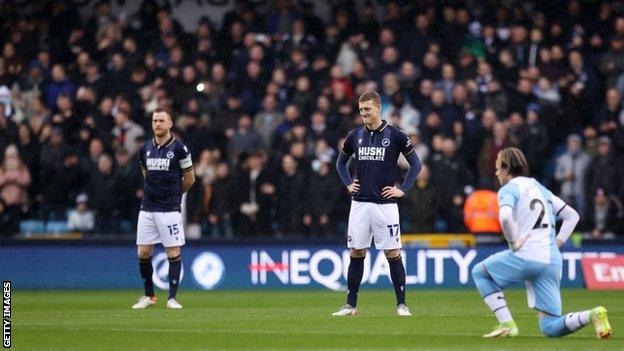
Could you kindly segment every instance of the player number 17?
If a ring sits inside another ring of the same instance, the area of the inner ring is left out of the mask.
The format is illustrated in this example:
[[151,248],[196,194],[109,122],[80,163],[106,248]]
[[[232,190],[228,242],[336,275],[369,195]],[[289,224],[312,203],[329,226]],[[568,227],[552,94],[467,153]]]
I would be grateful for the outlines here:
[[400,231],[399,224],[395,224],[391,225],[387,225],[387,229],[388,228],[390,233],[390,237],[397,236],[398,236]]

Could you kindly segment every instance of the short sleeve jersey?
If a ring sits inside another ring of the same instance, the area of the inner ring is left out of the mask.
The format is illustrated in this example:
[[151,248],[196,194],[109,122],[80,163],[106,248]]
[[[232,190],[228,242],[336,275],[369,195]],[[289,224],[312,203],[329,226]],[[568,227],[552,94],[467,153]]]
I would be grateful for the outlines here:
[[525,177],[515,177],[501,188],[498,192],[499,207],[506,206],[512,207],[514,216],[517,226],[517,238],[528,236],[527,241],[515,254],[528,260],[549,264],[561,264],[561,257],[555,242],[556,236],[555,222],[558,215],[566,205],[564,201],[559,198],[533,178]]
[[141,205],[141,210],[149,212],[181,212],[182,185],[182,173],[191,170],[193,166],[190,153],[187,146],[173,137],[162,145],[158,145],[153,139],[145,143],[140,151],[139,157],[141,166],[146,172],[143,191],[144,191],[143,199]]
[[342,150],[345,155],[354,157],[357,162],[355,178],[359,180],[360,190],[352,196],[353,200],[362,202],[385,203],[395,203],[396,199],[385,199],[381,194],[382,189],[387,186],[394,186],[397,179],[397,162],[400,154],[410,155],[414,150],[406,133],[399,129],[389,125],[383,120],[381,126],[375,130],[368,130],[365,125],[353,130],[346,137]]

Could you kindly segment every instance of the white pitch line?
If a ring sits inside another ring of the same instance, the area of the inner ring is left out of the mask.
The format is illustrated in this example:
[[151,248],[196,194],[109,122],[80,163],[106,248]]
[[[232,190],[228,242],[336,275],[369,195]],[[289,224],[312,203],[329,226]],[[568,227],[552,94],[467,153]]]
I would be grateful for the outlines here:
[[[193,333],[208,334],[213,333],[236,334],[265,334],[269,335],[288,334],[321,335],[337,335],[344,336],[345,334],[370,335],[380,336],[391,335],[422,335],[418,333],[393,331],[384,332],[364,331],[330,331],[308,330],[268,330],[264,329],[260,330],[244,330],[222,329],[208,329],[204,330],[198,329],[173,329],[151,328],[134,328],[130,329],[124,328],[96,328],[58,327],[48,326],[46,327],[39,327],[36,329],[58,329],[80,331],[96,331],[119,332],[134,332],[157,333]],[[480,337],[480,334],[466,333],[455,333],[437,334],[426,333],[427,335],[440,336],[469,336]],[[541,337],[541,334],[522,334],[522,336],[535,337]]]

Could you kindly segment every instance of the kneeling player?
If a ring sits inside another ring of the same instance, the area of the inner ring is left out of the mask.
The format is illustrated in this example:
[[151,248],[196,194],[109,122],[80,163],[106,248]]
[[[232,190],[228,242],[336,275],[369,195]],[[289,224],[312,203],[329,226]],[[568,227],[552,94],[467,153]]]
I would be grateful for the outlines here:
[[[570,236],[579,219],[577,212],[535,180],[525,176],[528,172],[528,165],[525,156],[517,148],[508,148],[500,151],[496,163],[496,174],[502,186],[498,193],[500,212],[499,216],[504,235],[509,243],[510,249],[493,255],[475,266],[472,271],[473,279],[484,301],[496,316],[500,324],[483,337],[518,336],[518,329],[507,306],[502,290],[514,283],[525,283],[529,307],[538,311],[540,329],[547,337],[560,337],[576,331],[591,322],[594,326],[597,338],[608,338],[612,333],[605,308],[601,306],[585,311],[569,313],[562,316],[560,289],[560,282],[562,271],[562,259],[559,249]],[[559,234],[555,230],[555,218],[563,219]]]
[[167,308],[178,309],[183,308],[176,299],[176,295],[182,266],[180,248],[184,245],[185,241],[181,212],[181,202],[182,194],[192,186],[195,180],[191,156],[186,146],[172,136],[171,131],[173,124],[171,115],[164,110],[158,108],[152,116],[153,139],[146,142],[139,152],[141,165],[145,178],[144,191],[137,227],[137,242],[140,272],[144,285],[145,293],[133,307],[133,309],[143,309],[156,304],[156,300],[152,278],[153,273],[152,258],[154,244],[162,243],[166,250],[169,263],[169,280],[170,286]]

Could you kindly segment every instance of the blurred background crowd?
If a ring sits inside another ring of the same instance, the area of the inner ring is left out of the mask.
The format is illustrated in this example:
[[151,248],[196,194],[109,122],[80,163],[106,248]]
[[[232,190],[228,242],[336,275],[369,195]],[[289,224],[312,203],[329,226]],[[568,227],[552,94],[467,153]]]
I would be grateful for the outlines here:
[[109,1],[95,1],[87,12],[70,1],[1,1],[0,14],[0,235],[29,231],[28,224],[47,223],[46,230],[133,235],[142,194],[142,178],[136,152],[151,136],[150,113],[159,106],[170,110],[175,120],[175,135],[191,148],[198,180],[184,199],[188,233],[216,238],[317,236],[343,238],[349,207],[349,197],[335,174],[334,162],[345,134],[360,123],[356,98],[364,91],[376,89],[382,97],[382,118],[407,132],[424,166],[416,184],[401,201],[403,232],[466,232],[463,209],[466,198],[476,189],[498,189],[493,163],[499,149],[515,145],[526,153],[532,174],[581,213],[580,229],[600,239],[621,235],[624,224],[624,105],[624,4],[619,1],[331,1],[329,16],[316,15],[314,1],[237,1],[219,22],[203,17],[188,31],[172,14],[172,4],[144,0],[136,14],[115,14]]

